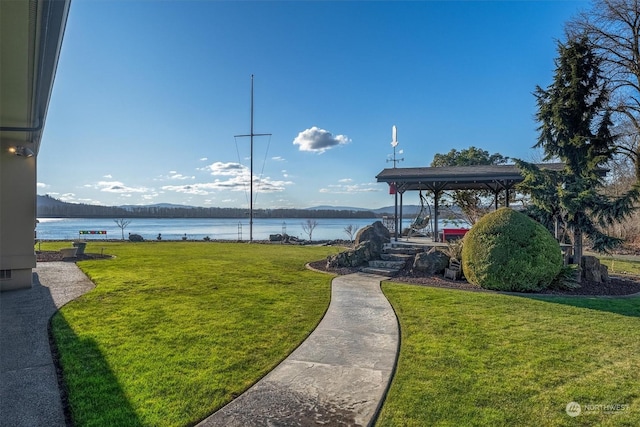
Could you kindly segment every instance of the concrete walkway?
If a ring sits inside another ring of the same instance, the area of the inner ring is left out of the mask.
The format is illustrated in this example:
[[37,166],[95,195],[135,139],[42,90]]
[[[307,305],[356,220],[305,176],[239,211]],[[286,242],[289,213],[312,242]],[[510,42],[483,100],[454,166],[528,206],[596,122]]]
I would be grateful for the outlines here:
[[0,293],[0,426],[14,427],[21,426],[66,426],[55,369],[50,350],[48,334],[48,321],[58,308],[85,293],[94,287],[93,283],[84,275],[74,263],[56,262],[38,263],[35,271],[34,284],[31,289],[10,291]]
[[[302,345],[271,372],[241,396],[202,422],[201,426],[285,426],[335,425],[364,426],[373,422],[390,381],[395,365],[399,343],[399,332],[395,314],[379,287],[384,277],[359,273],[335,278],[332,283],[332,294],[330,306],[322,321]],[[94,285],[74,263],[49,262],[39,263],[35,271],[34,284],[31,289],[0,293],[0,426],[46,426],[50,427],[66,425],[47,332],[49,319],[59,307],[93,289]]]
[[245,393],[199,424],[201,426],[287,426],[334,425],[365,426],[373,422],[389,384],[395,365],[399,343],[399,330],[394,311],[380,290],[380,283],[385,277],[358,273],[335,278],[332,283],[332,294],[330,306],[322,321],[307,339],[285,360]]

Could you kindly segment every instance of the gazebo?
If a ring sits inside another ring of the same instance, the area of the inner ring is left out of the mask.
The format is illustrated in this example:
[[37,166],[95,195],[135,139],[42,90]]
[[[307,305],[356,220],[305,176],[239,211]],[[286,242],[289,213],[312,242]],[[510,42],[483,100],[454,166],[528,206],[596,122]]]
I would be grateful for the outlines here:
[[[398,218],[402,218],[402,201],[405,191],[428,191],[433,194],[434,202],[434,233],[433,238],[436,243],[439,239],[438,222],[438,210],[439,200],[443,192],[449,190],[488,190],[493,192],[496,210],[498,207],[499,193],[506,192],[505,205],[509,206],[509,192],[524,179],[519,168],[515,165],[489,165],[467,166],[398,168],[385,168],[376,176],[377,182],[386,182],[391,187],[395,187],[395,191],[400,195],[400,204],[396,196],[395,211],[395,239],[398,239]],[[540,169],[562,170],[565,165],[561,163],[537,164]]]

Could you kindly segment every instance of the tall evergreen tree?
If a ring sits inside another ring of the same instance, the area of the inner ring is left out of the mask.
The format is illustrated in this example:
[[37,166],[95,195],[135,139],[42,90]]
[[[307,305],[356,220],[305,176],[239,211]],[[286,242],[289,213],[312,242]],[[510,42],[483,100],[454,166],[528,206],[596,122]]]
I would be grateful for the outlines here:
[[583,253],[582,245],[583,234],[590,239],[595,250],[606,251],[619,244],[620,240],[604,234],[599,226],[618,220],[629,214],[639,194],[638,186],[618,199],[607,198],[601,191],[604,183],[603,168],[614,153],[615,139],[610,130],[612,126],[611,116],[608,108],[608,91],[600,70],[601,60],[593,51],[585,38],[571,39],[564,44],[559,43],[554,82],[545,90],[537,86],[535,93],[538,107],[536,118],[540,122],[538,143],[534,146],[544,149],[545,160],[558,159],[565,163],[564,170],[553,172],[519,160],[515,162],[521,167],[525,178],[519,189],[530,193],[536,214],[545,222],[560,221],[571,231],[574,248],[574,258],[578,263]]

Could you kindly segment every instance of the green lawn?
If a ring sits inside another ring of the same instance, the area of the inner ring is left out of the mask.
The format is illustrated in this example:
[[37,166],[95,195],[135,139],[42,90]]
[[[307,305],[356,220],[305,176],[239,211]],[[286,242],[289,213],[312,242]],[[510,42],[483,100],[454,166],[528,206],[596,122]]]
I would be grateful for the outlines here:
[[626,260],[618,258],[612,257],[599,257],[601,263],[608,266],[609,273],[619,274],[623,274],[631,275],[640,276],[640,261],[630,260]]
[[[430,288],[385,282],[383,289],[397,313],[401,327],[401,348],[397,370],[377,423],[378,426],[610,426],[640,426],[640,298],[614,299],[582,298],[531,298]],[[574,419],[565,412],[568,402],[581,403],[583,413]]]
[[[339,248],[275,245],[186,242],[111,243],[90,242],[86,251],[113,254],[117,258],[109,260],[84,261],[77,263],[97,285],[94,290],[63,307],[52,319],[53,333],[60,353],[74,421],[77,426],[179,426],[196,422],[231,400],[268,372],[292,351],[315,327],[329,305],[331,276],[306,270],[304,264],[336,252]],[[42,244],[43,251],[70,245],[58,242]]]
[[[236,396],[275,366],[312,331],[329,304],[331,277],[305,270],[304,263],[337,252],[339,248],[185,242],[148,242],[141,244],[91,242],[86,251],[114,254],[116,259],[79,262],[80,267],[98,284],[95,290],[66,306],[51,321],[60,352],[76,426],[188,425],[201,419]],[[386,283],[382,287],[399,317],[402,338],[398,369],[376,425],[383,426],[551,426],[572,425],[640,426],[640,298],[529,298]],[[564,410],[572,400],[582,405],[584,413],[572,419]],[[42,250],[69,246],[69,242],[43,243]]]

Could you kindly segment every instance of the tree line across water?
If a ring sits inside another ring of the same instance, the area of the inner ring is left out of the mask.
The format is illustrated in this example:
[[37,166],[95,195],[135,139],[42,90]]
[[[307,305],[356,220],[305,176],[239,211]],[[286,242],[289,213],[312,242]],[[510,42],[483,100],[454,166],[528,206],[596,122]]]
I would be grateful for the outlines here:
[[[158,206],[106,206],[70,203],[64,202],[47,195],[38,197],[37,216],[43,218],[176,218],[246,218],[249,214],[248,209],[236,208],[204,207]],[[318,209],[283,209],[254,209],[254,218],[375,218],[376,214],[372,211],[360,210]]]

